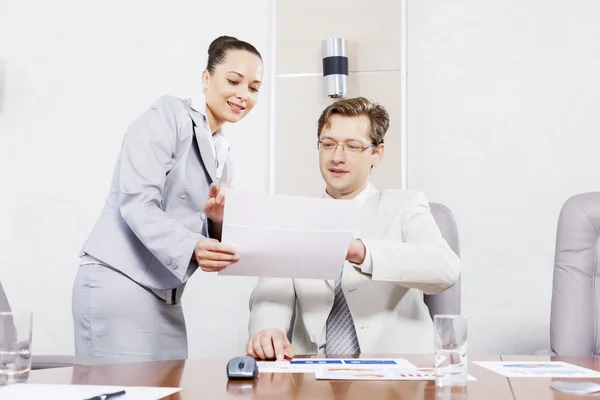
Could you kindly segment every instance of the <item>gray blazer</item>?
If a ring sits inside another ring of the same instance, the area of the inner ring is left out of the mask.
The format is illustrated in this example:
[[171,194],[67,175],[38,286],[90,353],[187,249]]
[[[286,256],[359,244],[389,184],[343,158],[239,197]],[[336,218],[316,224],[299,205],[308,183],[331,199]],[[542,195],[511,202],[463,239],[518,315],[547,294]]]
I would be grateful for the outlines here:
[[[176,288],[186,282],[198,266],[193,256],[196,243],[208,235],[207,219],[202,210],[211,182],[217,182],[215,164],[208,126],[205,117],[205,102],[201,101],[202,107],[192,108],[191,101],[165,95],[157,101],[128,128],[123,141],[121,152],[114,170],[110,191],[103,210],[81,251],[81,255],[87,254],[120,271],[141,285],[151,289],[164,290]],[[227,172],[231,164],[228,158],[219,182],[229,183],[231,174]]]

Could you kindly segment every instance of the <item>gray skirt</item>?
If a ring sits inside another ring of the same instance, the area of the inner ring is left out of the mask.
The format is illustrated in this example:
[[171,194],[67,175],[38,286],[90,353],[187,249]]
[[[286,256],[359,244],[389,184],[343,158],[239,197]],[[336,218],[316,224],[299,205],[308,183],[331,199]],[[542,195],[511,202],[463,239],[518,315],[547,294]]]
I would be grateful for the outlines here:
[[149,291],[121,273],[107,266],[99,264],[80,264],[73,286],[72,311],[74,327],[75,351],[77,355],[94,357],[113,363],[185,359],[188,354],[186,326],[181,304],[169,305]]

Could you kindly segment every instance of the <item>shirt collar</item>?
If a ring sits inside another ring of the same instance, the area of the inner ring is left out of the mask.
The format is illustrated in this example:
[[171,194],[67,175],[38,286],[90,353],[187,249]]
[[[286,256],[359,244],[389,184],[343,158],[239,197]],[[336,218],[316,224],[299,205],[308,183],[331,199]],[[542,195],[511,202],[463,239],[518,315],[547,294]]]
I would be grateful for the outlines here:
[[[375,190],[375,189],[371,183],[369,182],[365,188],[357,195],[352,199],[358,201],[364,203],[369,196],[376,191]],[[324,197],[327,198],[331,199],[332,198],[325,190]]]
[[[193,96],[191,100],[191,108],[195,111],[201,114],[203,117],[204,122],[207,128],[209,127],[208,120],[206,114],[206,100],[204,94],[198,94]],[[214,136],[220,135],[224,135],[222,126],[221,128],[215,132]]]

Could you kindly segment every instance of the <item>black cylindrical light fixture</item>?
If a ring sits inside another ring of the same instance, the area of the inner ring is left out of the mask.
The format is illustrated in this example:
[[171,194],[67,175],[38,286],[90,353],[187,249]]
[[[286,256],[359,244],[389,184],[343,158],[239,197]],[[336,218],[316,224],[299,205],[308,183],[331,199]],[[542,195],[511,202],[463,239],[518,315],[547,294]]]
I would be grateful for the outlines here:
[[344,97],[347,92],[348,64],[347,47],[347,40],[342,38],[333,37],[322,41],[323,70],[324,84],[324,92],[326,96],[333,98],[339,98]]

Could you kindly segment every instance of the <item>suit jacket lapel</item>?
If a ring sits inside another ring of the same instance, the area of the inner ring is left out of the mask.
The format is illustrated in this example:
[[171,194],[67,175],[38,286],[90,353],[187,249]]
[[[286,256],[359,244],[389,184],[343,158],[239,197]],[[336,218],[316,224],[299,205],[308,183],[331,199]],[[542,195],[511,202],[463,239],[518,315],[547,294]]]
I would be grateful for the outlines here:
[[217,182],[216,171],[216,163],[213,154],[211,139],[204,133],[205,125],[204,118],[202,114],[190,108],[190,113],[194,126],[194,132],[204,167],[210,177],[212,182]]

